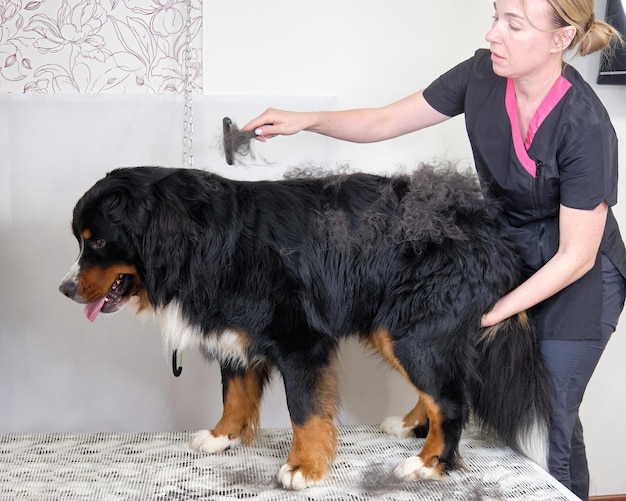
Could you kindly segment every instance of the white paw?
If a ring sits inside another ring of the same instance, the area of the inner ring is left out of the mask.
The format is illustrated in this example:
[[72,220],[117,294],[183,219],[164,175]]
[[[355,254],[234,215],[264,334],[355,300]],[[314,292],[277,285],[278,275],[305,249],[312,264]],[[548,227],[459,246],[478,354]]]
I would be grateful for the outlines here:
[[224,450],[236,447],[241,444],[239,438],[232,439],[225,435],[215,436],[208,430],[203,430],[194,434],[191,444],[192,449],[199,452],[210,453],[215,453],[224,451]]
[[426,467],[418,456],[413,456],[403,462],[394,470],[394,474],[399,478],[403,480],[411,480],[424,479],[439,478],[439,472],[434,468]]
[[413,428],[405,426],[403,418],[398,416],[392,416],[385,419],[381,425],[382,431],[390,435],[400,439],[407,438],[411,436]]
[[281,468],[278,474],[278,479],[282,486],[287,489],[300,490],[313,486],[319,482],[310,478],[306,478],[299,469],[295,469],[288,464],[284,464]]

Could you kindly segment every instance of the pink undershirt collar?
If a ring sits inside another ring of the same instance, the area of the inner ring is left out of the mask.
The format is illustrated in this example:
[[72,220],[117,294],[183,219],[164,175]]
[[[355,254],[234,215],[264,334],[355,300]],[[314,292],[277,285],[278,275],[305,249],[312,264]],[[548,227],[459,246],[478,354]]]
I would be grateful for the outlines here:
[[534,160],[529,156],[528,152],[537,131],[545,119],[556,106],[572,85],[561,75],[554,84],[547,95],[542,102],[530,122],[525,141],[522,141],[514,85],[512,78],[507,80],[507,84],[505,102],[507,111],[511,125],[514,147],[518,159],[526,171],[534,177],[536,176],[536,165]]

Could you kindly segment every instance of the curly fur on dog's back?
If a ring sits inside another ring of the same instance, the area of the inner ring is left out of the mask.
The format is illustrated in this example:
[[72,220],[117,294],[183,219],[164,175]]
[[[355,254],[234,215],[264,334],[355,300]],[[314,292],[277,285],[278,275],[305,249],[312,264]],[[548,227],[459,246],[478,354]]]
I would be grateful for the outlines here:
[[[437,243],[449,238],[467,240],[468,236],[463,230],[463,224],[456,219],[463,212],[484,217],[486,211],[494,215],[493,206],[484,202],[478,182],[472,173],[458,171],[451,163],[434,166],[425,164],[410,174],[393,176],[394,182],[381,184],[380,177],[346,172],[334,174],[330,171],[294,170],[287,174],[289,179],[323,179],[324,189],[340,198],[346,191],[341,189],[343,184],[354,182],[356,177],[363,176],[362,183],[368,178],[372,180],[373,197],[369,198],[367,208],[360,212],[360,226],[355,234],[346,231],[345,210],[349,203],[342,207],[330,207],[325,210],[325,216],[320,225],[335,237],[333,242],[339,245],[361,245],[364,239],[375,237],[394,245],[411,241],[416,248],[425,243]],[[334,216],[340,219],[333,222]]]

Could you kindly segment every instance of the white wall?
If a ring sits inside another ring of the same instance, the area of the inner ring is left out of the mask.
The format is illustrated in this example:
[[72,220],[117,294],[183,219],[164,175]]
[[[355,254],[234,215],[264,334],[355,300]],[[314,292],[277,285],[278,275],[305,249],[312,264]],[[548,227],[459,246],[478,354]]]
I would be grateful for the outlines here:
[[[80,195],[103,174],[115,166],[149,164],[180,165],[183,103],[179,98],[98,97],[79,101],[71,97],[0,96],[0,304],[0,431],[63,431],[108,430],[141,431],[197,428],[213,425],[221,413],[219,372],[192,353],[185,352],[184,374],[177,380],[170,375],[168,358],[162,355],[158,331],[151,325],[139,326],[128,313],[99,318],[92,326],[83,318],[81,308],[61,296],[55,289],[78,251],[68,229],[72,206]],[[224,164],[219,146],[221,116],[228,115],[241,125],[268,106],[308,109],[374,106],[396,100],[420,88],[480,46],[491,22],[492,0],[433,2],[419,0],[286,2],[277,0],[226,2],[204,1],[204,96],[194,99],[196,164],[238,178],[278,177],[287,166],[299,163],[348,161],[359,170],[387,172],[439,156],[471,163],[471,156],[461,117],[433,129],[372,146],[341,143],[306,133],[256,146],[255,152],[266,159],[232,170]],[[626,485],[622,470],[626,460],[626,436],[618,419],[626,413],[626,393],[614,383],[625,380],[626,368],[619,358],[626,348],[625,327],[619,328],[589,388],[583,410],[595,494],[625,493]],[[350,343],[342,352],[342,420],[351,423],[376,423],[390,414],[401,414],[414,404],[414,392],[398,377]],[[280,380],[268,392],[261,421],[265,427],[289,426]],[[626,138],[626,88],[597,88],[622,138]],[[592,81],[598,61],[590,57],[577,64]],[[626,226],[626,209],[618,206],[617,216]],[[601,0],[597,6],[599,16],[605,4]]]

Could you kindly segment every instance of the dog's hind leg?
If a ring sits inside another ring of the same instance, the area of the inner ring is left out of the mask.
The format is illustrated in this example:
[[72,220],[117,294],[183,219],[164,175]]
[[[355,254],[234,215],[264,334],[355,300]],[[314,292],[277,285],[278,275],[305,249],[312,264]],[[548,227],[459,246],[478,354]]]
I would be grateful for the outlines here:
[[428,434],[419,455],[408,458],[395,469],[395,474],[400,478],[411,480],[423,478],[437,478],[445,471],[453,466],[460,433],[456,440],[448,435],[445,429],[449,427],[450,423],[439,405],[430,395],[420,392],[420,399],[423,403],[428,415],[429,423]]
[[[398,347],[397,352],[403,360],[397,356],[393,340],[388,331],[381,329],[366,338],[365,343],[379,351],[383,358],[388,362],[417,389],[419,396],[418,405],[403,418],[393,418],[386,422],[384,430],[391,434],[409,436],[407,430],[421,429],[423,424],[428,426],[425,442],[419,454],[406,460],[396,468],[395,472],[398,477],[407,479],[430,478],[439,477],[443,472],[456,466],[458,445],[464,420],[463,403],[455,400],[451,396],[461,394],[460,388],[454,388],[454,381],[448,381],[449,388],[445,389],[450,398],[443,398],[443,388],[433,367],[421,367],[411,359],[413,350],[406,347]],[[427,374],[431,386],[438,389],[433,396],[420,388],[420,374]]]
[[[426,438],[428,431],[428,413],[421,397],[414,408],[403,417],[397,416],[391,416],[385,419],[381,425],[382,431],[397,438],[407,438],[411,437]],[[363,339],[364,345],[368,348],[379,352],[384,359],[413,384],[410,380],[408,375],[393,353],[391,342],[387,333],[380,331],[373,335]]]
[[254,365],[245,370],[231,368],[226,366],[222,366],[223,402],[223,410],[222,417],[213,430],[204,430],[196,433],[192,441],[192,448],[198,451],[212,453],[220,452],[227,449],[251,442],[255,436],[259,424],[260,404],[264,386],[268,378],[268,369],[263,365]]
[[428,416],[427,411],[422,399],[419,399],[415,407],[403,417],[397,416],[391,416],[385,419],[381,425],[381,429],[386,433],[397,438],[407,438],[411,437],[426,438],[428,431]]
[[[284,488],[301,489],[312,486],[324,478],[335,457],[337,438],[337,433],[334,421],[336,414],[337,388],[335,366],[327,365],[308,364],[301,359],[297,364],[289,364],[291,369],[283,372],[289,410],[292,422],[293,438],[291,449],[287,461],[279,471],[278,478]],[[292,371],[297,367],[297,373]]]

